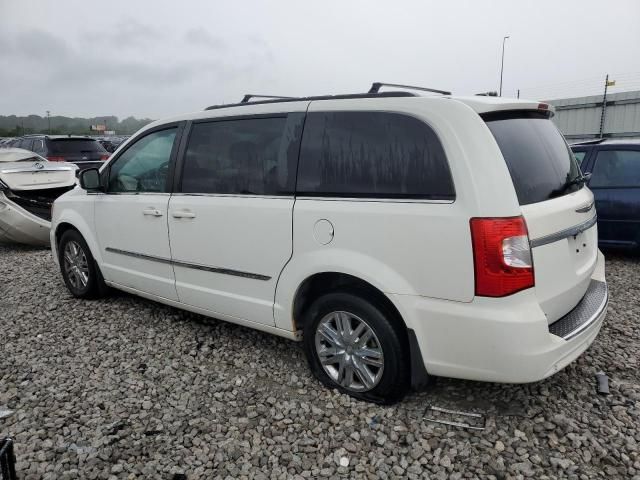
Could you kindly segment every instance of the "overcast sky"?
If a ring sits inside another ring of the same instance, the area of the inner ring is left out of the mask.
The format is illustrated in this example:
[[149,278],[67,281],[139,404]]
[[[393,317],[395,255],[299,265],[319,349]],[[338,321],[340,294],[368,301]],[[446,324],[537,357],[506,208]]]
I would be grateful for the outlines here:
[[502,38],[511,35],[506,44],[503,95],[515,97],[517,88],[539,100],[554,95],[596,93],[607,72],[619,76],[617,89],[640,87],[640,4],[639,0],[519,1],[315,1],[164,1],[156,0],[62,1],[0,0],[0,114],[54,114],[74,116],[114,115],[159,118],[200,109],[212,104],[238,101],[245,92],[296,96],[366,91],[372,80],[421,85],[467,94],[498,89]]

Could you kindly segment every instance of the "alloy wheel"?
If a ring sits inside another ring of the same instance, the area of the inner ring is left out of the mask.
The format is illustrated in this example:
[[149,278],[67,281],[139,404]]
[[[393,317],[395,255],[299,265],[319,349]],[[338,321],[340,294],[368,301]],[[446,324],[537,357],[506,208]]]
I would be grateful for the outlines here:
[[343,311],[335,311],[324,316],[317,325],[315,336],[315,345],[316,353],[325,372],[332,380],[347,390],[358,392],[365,392],[374,388],[381,380],[384,368],[384,357],[382,347],[373,329],[361,318],[351,313]]
[[89,280],[89,268],[87,258],[80,244],[74,240],[72,240],[66,243],[63,254],[64,270],[70,283],[74,289],[79,290],[86,288]]

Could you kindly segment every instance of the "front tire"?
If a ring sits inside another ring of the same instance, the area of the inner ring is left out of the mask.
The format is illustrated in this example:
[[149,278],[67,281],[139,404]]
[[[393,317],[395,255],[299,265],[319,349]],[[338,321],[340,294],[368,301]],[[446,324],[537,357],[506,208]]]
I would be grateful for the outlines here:
[[105,295],[107,288],[106,284],[86,242],[80,233],[75,230],[67,230],[62,236],[58,245],[59,263],[64,282],[71,294],[78,298],[88,299],[97,298]]
[[410,379],[410,367],[407,355],[406,340],[395,318],[381,306],[351,292],[332,292],[324,295],[315,300],[305,314],[303,337],[305,350],[310,367],[315,376],[325,385],[362,400],[385,404],[393,403],[401,399],[409,389]]

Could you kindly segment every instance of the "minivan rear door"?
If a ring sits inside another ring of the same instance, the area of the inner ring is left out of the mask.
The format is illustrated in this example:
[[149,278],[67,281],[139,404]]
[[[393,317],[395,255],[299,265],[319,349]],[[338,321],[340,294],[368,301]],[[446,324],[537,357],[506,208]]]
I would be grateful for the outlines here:
[[532,251],[535,276],[535,290],[542,309],[550,323],[563,316],[577,305],[586,292],[597,261],[597,227],[593,193],[581,182],[582,175],[575,159],[564,138],[550,119],[550,111],[510,111],[489,113],[482,115],[498,144],[508,167],[528,230]]

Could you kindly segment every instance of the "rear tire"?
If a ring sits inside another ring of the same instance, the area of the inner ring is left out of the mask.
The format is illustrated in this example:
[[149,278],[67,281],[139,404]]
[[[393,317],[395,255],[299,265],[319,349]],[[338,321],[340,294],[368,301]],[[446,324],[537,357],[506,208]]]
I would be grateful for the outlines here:
[[325,385],[362,400],[383,404],[390,404],[402,399],[409,389],[410,383],[410,367],[405,335],[393,316],[380,306],[365,299],[357,293],[345,292],[332,292],[319,297],[304,314],[303,343],[310,368],[315,376]]
[[108,288],[86,242],[80,233],[75,230],[67,230],[62,236],[58,245],[58,253],[59,263],[64,282],[71,294],[77,298],[90,299],[98,298],[106,295]]

